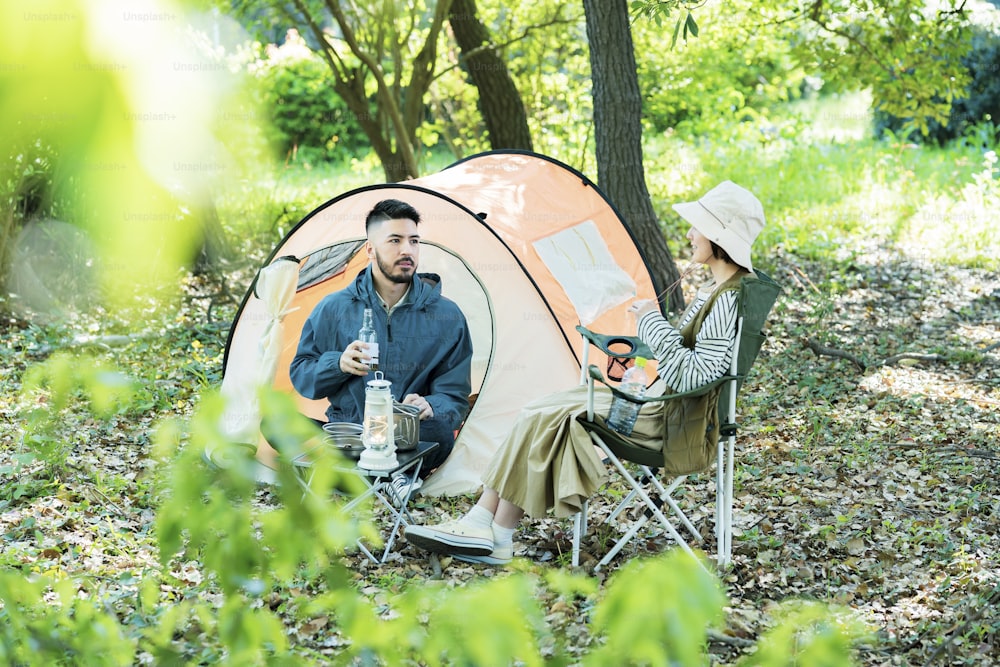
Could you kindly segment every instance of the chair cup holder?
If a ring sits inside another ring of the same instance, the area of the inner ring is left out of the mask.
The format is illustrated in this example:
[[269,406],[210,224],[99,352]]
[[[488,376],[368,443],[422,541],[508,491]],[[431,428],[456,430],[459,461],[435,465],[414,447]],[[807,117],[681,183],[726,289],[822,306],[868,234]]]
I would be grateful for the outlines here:
[[612,338],[607,340],[604,349],[608,357],[606,372],[607,377],[611,380],[618,382],[622,380],[627,369],[634,365],[635,361],[633,354],[636,350],[636,346],[632,340],[625,338]]

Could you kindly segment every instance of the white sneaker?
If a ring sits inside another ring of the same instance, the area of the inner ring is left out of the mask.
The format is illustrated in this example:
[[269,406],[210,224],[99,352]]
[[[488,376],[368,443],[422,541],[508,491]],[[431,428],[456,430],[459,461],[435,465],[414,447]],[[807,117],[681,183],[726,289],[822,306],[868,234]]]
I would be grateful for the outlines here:
[[419,548],[438,553],[459,555],[488,557],[494,551],[493,530],[489,527],[468,526],[458,521],[451,521],[435,526],[425,526],[409,525],[404,532],[404,536],[407,541]]
[[513,554],[513,545],[510,543],[506,545],[497,545],[490,554],[483,556],[459,554],[455,555],[456,560],[473,563],[481,563],[493,565],[506,565],[512,560]]
[[396,473],[386,488],[388,494],[397,507],[401,507],[407,500],[415,495],[417,490],[422,486],[422,480],[415,476],[411,478],[404,473]]

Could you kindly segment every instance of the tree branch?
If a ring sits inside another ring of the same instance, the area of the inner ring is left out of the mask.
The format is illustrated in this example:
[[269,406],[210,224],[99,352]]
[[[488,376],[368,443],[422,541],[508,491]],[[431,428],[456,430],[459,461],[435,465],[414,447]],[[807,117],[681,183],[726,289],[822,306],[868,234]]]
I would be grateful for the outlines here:
[[974,623],[981,619],[985,612],[993,609],[995,605],[1000,604],[1000,584],[993,589],[989,597],[972,612],[966,618],[961,624],[957,624],[947,631],[944,641],[940,642],[937,647],[924,664],[928,667],[937,661],[938,657],[945,651],[953,652],[955,648],[955,639],[964,635]]
[[809,17],[820,29],[841,37],[854,44],[869,56],[873,62],[889,75],[894,75],[895,71],[891,64],[887,63],[881,58],[863,41],[855,34],[850,33],[843,29],[835,28],[831,27],[818,10],[823,2],[818,2],[815,7],[817,11],[811,13]]
[[[327,62],[335,78],[347,86],[347,69],[336,50],[324,48],[320,54]],[[301,20],[305,22],[313,36],[320,44],[329,44],[321,28],[311,16],[301,0],[293,0],[296,8],[301,13]],[[279,10],[293,25],[299,19],[290,11],[286,5],[280,5]]]
[[[423,113],[424,93],[435,78],[434,73],[437,61],[437,50],[438,40],[449,11],[451,0],[437,0],[426,40],[412,62],[409,83],[403,111],[408,127],[416,128],[419,123],[419,117]],[[419,175],[414,172],[413,176]]]
[[870,367],[889,366],[895,365],[901,361],[906,359],[929,362],[942,362],[946,360],[942,355],[936,354],[913,353],[909,352],[896,354],[874,363],[869,364],[853,354],[836,348],[827,347],[807,338],[803,343],[818,356],[826,356],[848,360],[855,364],[863,372]]
[[480,46],[463,53],[459,56],[456,63],[438,72],[435,76],[435,80],[457,68],[464,62],[480,53],[487,51],[500,51],[527,38],[534,32],[546,28],[559,25],[572,25],[579,21],[580,17],[565,19],[561,18],[561,7],[556,10],[555,15],[548,20],[525,27],[520,34],[505,41],[497,43],[485,43]]
[[750,640],[723,634],[715,630],[709,629],[707,633],[708,640],[713,643],[723,644],[734,647],[741,648],[747,648],[755,646],[755,642]]
[[886,366],[894,365],[900,361],[906,359],[934,362],[940,362],[944,361],[944,357],[940,355],[936,354],[906,353],[901,353],[888,357],[875,365],[877,366],[882,365]]
[[818,356],[826,356],[845,359],[851,361],[862,371],[866,370],[867,364],[855,356],[847,352],[837,349],[823,346],[810,339],[806,339],[804,344]]
[[988,460],[1000,461],[1000,455],[993,451],[984,449],[969,448],[956,446],[939,446],[932,443],[895,442],[897,443],[886,443],[888,446],[911,449],[916,449],[933,448],[933,453],[946,454],[956,454],[976,458],[980,458]]
[[351,51],[372,74],[382,95],[381,101],[386,108],[393,127],[396,140],[396,149],[403,161],[406,170],[411,177],[416,177],[418,173],[417,165],[412,146],[409,142],[408,135],[401,111],[395,97],[391,94],[391,90],[379,65],[369,54],[362,49],[340,5],[339,0],[326,0],[325,4],[335,19],[342,33],[343,39]]

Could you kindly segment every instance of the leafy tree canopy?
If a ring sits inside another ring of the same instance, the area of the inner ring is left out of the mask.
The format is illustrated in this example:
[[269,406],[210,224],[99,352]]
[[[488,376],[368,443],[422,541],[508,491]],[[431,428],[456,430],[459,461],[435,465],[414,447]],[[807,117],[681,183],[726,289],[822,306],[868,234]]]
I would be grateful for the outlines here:
[[[962,59],[969,51],[970,11],[967,0],[949,0],[939,3],[915,0],[773,0],[766,3],[754,3],[752,11],[758,12],[755,23],[762,27],[780,27],[793,55],[806,70],[820,72],[829,89],[871,89],[875,108],[898,117],[911,118],[914,126],[927,133],[929,121],[947,122],[952,102],[964,95],[970,77]],[[636,0],[631,4],[635,13],[662,24],[669,19],[674,23],[673,36],[699,35],[694,16],[706,3],[688,0]]]

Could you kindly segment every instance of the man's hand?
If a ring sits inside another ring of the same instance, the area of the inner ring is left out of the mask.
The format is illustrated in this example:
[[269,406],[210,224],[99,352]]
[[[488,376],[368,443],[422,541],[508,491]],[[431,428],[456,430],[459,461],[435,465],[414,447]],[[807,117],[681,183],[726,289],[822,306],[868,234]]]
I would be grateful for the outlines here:
[[419,418],[421,421],[433,417],[434,413],[428,401],[417,394],[408,394],[402,401],[403,404],[416,406],[420,409]]
[[357,341],[353,341],[342,354],[340,358],[339,365],[342,372],[355,375],[362,376],[366,375],[370,369],[366,362],[370,361],[370,357],[367,354],[367,344]]

